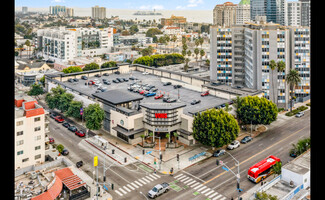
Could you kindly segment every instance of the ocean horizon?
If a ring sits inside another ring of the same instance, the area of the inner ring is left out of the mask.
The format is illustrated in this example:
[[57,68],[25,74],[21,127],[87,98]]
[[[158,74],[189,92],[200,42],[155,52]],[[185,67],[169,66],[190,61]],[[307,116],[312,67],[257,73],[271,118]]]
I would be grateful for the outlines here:
[[[111,9],[107,8],[106,11],[106,17],[109,18],[112,16],[119,16],[120,19],[127,20],[134,20],[136,19],[141,20],[145,19],[146,20],[151,20],[155,19],[157,21],[162,18],[170,18],[172,14],[173,15],[178,16],[182,16],[186,18],[188,22],[207,23],[213,23],[213,10],[158,10],[154,11],[162,14],[160,15],[134,15],[132,14],[138,11],[150,11],[148,10],[126,9]],[[77,16],[83,17],[87,16],[91,17],[91,8],[84,8],[72,7],[74,10],[74,15]],[[49,8],[36,8],[28,7],[28,11],[35,12],[49,12]],[[22,7],[15,7],[15,11],[22,11]],[[152,11],[154,10],[149,10]]]

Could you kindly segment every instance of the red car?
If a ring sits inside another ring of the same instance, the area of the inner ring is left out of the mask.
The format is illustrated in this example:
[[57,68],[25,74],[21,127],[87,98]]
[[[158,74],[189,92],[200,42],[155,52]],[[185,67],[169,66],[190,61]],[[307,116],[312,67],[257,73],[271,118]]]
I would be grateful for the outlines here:
[[161,94],[159,95],[158,95],[153,98],[158,99],[159,99],[163,97],[165,95]]
[[144,94],[144,93],[149,91],[146,90],[142,90],[138,93],[140,94]]
[[209,91],[208,91],[201,93],[201,96],[205,96],[209,95]]
[[59,115],[54,118],[55,120],[56,121],[60,123],[63,123],[64,121],[64,119],[60,116]]
[[52,144],[55,142],[54,138],[49,138],[49,143]]
[[80,137],[84,137],[85,135],[85,134],[82,130],[78,130],[74,133]]
[[94,81],[90,80],[88,83],[88,85],[94,85],[96,83]]

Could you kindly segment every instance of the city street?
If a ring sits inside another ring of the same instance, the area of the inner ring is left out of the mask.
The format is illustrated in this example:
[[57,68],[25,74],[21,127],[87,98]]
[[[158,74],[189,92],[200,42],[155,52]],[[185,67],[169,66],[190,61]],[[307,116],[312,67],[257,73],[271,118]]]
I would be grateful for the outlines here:
[[[212,199],[223,200],[237,197],[236,183],[237,183],[235,176],[230,172],[225,171],[221,166],[216,166],[216,158],[212,157],[198,163],[171,176],[163,174],[154,174],[151,169],[140,162],[136,162],[125,166],[120,165],[108,157],[105,161],[106,169],[107,184],[114,183],[114,191],[111,190],[109,185],[107,186],[114,199],[146,199],[140,192],[146,195],[149,190],[157,184],[164,182],[170,183],[171,190],[156,199]],[[261,134],[252,141],[247,144],[242,144],[238,149],[232,150],[226,150],[235,158],[240,162],[240,188],[243,189],[243,193],[256,185],[247,179],[247,171],[249,167],[263,159],[269,155],[274,155],[280,158],[284,164],[293,159],[287,155],[293,144],[302,138],[310,136],[310,111],[306,111],[304,117],[298,118],[293,117],[277,126]],[[100,182],[102,182],[103,167],[103,153],[90,146],[86,147],[84,142],[80,142],[85,138],[80,138],[61,125],[50,118],[50,136],[55,138],[57,144],[63,144],[71,153],[67,156],[74,164],[82,159],[85,164],[81,169],[85,171],[89,176],[93,176],[93,156],[99,155],[99,172]],[[221,160],[237,174],[237,167],[234,160],[228,153],[218,158]],[[266,181],[270,180],[274,176],[270,176]],[[89,136],[94,137],[91,131]],[[73,124],[74,123],[68,120],[69,123]],[[79,124],[74,124],[79,128]]]

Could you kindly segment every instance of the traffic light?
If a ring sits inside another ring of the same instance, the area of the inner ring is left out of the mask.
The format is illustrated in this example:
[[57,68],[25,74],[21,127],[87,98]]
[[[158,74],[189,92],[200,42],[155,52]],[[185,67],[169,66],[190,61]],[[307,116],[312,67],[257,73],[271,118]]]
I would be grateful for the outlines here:
[[179,161],[179,154],[177,154],[177,161]]
[[103,179],[104,182],[106,182],[106,176],[104,176]]
[[143,156],[145,154],[145,150],[143,148]]
[[112,183],[111,185],[111,189],[114,190],[114,184]]
[[160,160],[162,160],[162,154],[160,154]]
[[218,166],[220,164],[218,158],[216,161],[216,165]]

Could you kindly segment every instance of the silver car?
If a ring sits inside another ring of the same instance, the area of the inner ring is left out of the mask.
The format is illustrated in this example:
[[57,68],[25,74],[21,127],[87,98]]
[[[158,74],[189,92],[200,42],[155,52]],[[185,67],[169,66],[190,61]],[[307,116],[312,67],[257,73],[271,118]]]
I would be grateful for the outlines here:
[[232,150],[233,149],[238,148],[240,146],[240,142],[236,140],[232,142],[230,142],[232,143],[228,145],[227,148],[228,149]]

